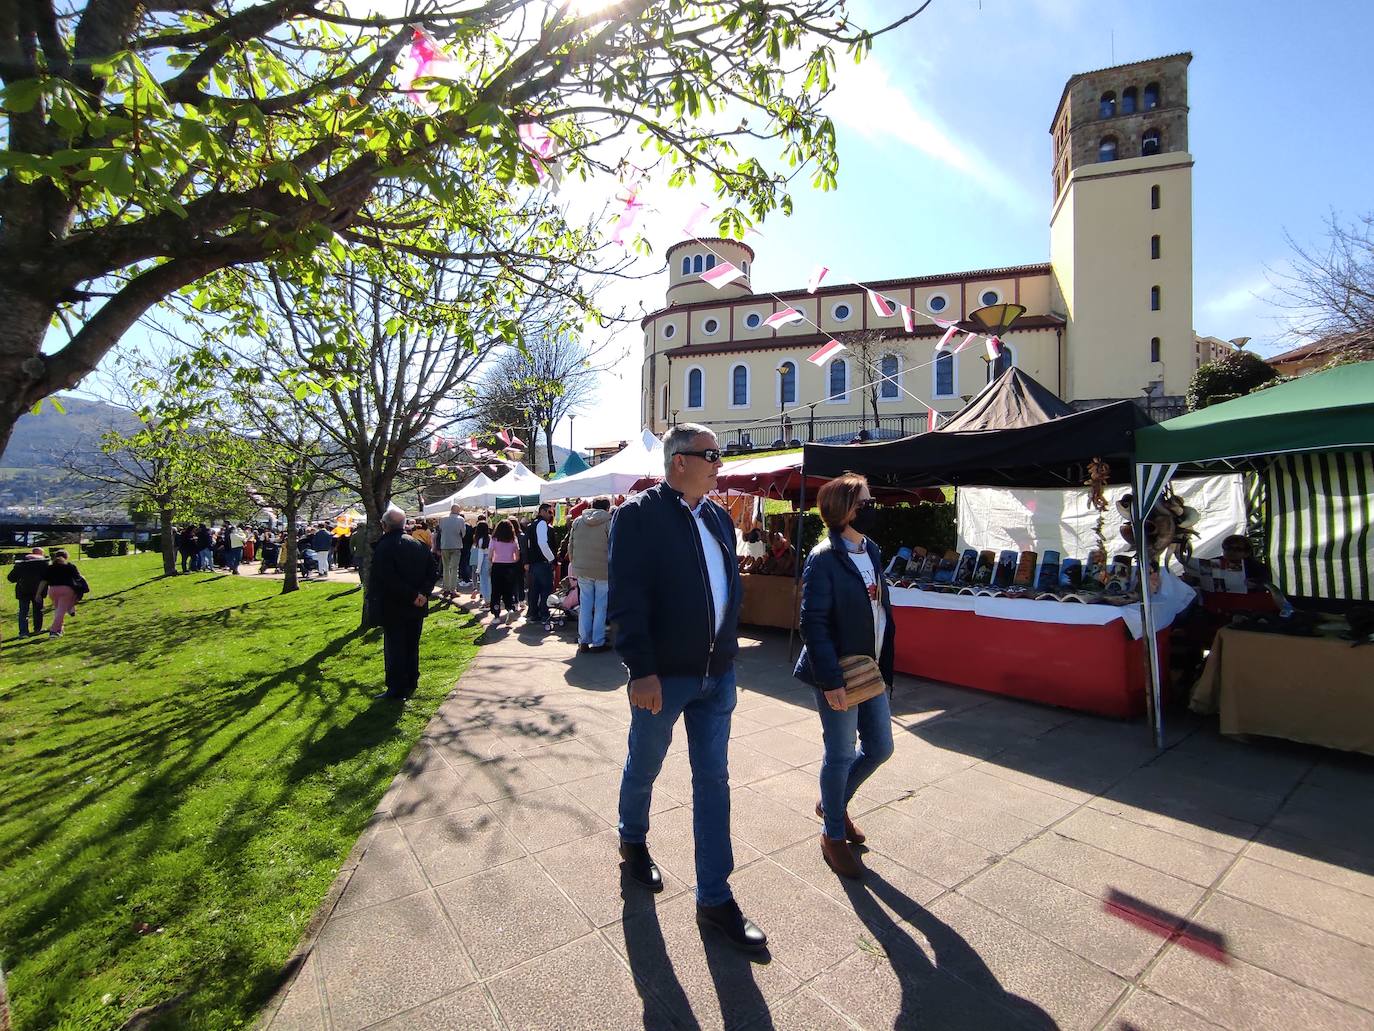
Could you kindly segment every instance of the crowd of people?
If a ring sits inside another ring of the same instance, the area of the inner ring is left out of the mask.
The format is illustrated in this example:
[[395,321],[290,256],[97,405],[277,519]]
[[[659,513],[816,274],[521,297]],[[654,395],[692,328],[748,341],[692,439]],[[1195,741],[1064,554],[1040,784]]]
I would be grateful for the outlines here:
[[[285,554],[286,532],[267,526],[229,523],[216,527],[202,523],[183,527],[175,533],[181,573],[225,571],[239,576],[241,566],[258,563],[260,573],[279,570]],[[331,570],[352,568],[355,563],[352,528],[344,523],[321,522],[300,526],[296,539],[296,552],[302,576],[327,577]]]

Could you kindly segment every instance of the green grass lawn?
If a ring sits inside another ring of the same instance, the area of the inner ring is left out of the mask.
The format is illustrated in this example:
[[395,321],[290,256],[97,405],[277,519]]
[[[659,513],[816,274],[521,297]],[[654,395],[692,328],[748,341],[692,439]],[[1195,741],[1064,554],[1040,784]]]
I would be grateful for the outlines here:
[[461,610],[434,613],[423,632],[420,692],[405,710],[369,701],[383,681],[379,633],[357,634],[360,600],[356,585],[313,583],[283,598],[278,580],[200,574],[162,579],[158,555],[81,561],[93,592],[59,640],[15,640],[15,599],[4,583],[0,694],[0,949],[15,1030],[118,1028],[136,1008],[178,1000],[157,1026],[206,1029],[247,1026],[275,987],[287,958],[379,799],[430,716],[474,653],[480,631]]

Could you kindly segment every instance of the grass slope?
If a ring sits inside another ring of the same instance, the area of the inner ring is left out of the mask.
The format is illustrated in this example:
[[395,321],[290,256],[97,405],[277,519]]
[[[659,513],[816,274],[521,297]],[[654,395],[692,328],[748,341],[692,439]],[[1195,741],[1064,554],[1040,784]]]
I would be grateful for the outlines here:
[[117,1028],[139,1007],[178,1000],[160,1026],[207,1029],[246,1026],[275,986],[280,971],[384,790],[437,705],[472,656],[480,630],[459,612],[432,614],[423,633],[421,690],[407,710],[370,704],[382,680],[380,637],[356,633],[360,601],[356,585],[315,584],[283,598],[278,581],[200,574],[162,580],[156,555],[81,561],[94,592],[59,641],[16,640],[12,590],[1,605],[6,640],[0,656],[0,950],[16,1031],[44,1028]]

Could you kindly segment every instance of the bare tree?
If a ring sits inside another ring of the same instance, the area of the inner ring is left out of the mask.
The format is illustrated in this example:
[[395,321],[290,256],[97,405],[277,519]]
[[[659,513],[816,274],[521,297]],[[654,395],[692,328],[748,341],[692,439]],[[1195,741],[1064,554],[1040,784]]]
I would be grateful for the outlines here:
[[1320,249],[1302,246],[1288,233],[1286,238],[1293,255],[1288,271],[1277,276],[1279,304],[1287,309],[1292,333],[1303,338],[1367,334],[1374,330],[1374,213],[1364,215],[1350,223],[1342,223],[1333,211],[1326,219],[1326,242]]
[[[880,426],[879,400],[883,383],[882,361],[897,354],[882,330],[868,330],[845,335],[842,341],[855,358],[858,368],[854,373],[864,385],[863,392],[864,398],[872,412],[875,430]],[[866,428],[868,418],[865,412],[863,419]]]

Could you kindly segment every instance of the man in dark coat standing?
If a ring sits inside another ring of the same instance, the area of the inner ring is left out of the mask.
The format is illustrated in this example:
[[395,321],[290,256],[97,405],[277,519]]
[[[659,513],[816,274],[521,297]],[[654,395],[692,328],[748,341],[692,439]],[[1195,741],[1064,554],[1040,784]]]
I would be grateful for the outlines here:
[[406,701],[417,688],[419,672],[419,644],[429,598],[438,578],[429,547],[404,533],[405,513],[392,506],[382,516],[383,534],[374,547],[368,590],[368,601],[371,618],[383,628],[386,691],[374,697],[394,701]]

